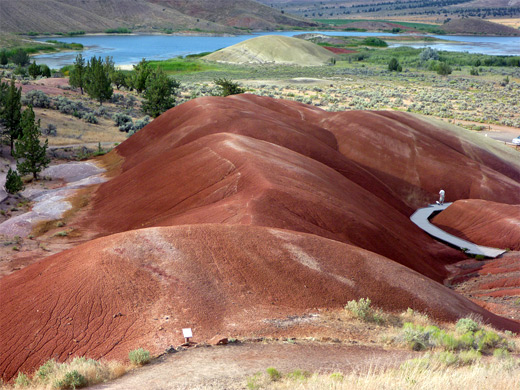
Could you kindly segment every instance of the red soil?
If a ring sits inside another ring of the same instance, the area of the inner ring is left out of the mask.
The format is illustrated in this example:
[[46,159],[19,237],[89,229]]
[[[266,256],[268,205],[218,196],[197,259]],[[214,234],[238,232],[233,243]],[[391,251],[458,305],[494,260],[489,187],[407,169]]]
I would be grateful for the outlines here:
[[72,90],[66,90],[60,87],[69,87],[68,78],[47,78],[36,81],[32,83],[23,85],[19,83],[15,86],[20,87],[21,85],[24,94],[32,90],[38,90],[43,92],[49,95],[62,95],[66,94],[70,95],[74,94],[75,95],[80,93]]
[[407,268],[374,253],[321,237],[271,228],[216,224],[209,225],[201,224],[136,230],[98,239],[45,259],[0,280],[0,290],[11,292],[2,296],[0,322],[2,327],[1,368],[4,379],[9,379],[19,370],[29,372],[51,357],[60,361],[73,356],[124,358],[129,350],[142,346],[156,353],[182,341],[181,328],[190,326],[199,341],[206,340],[217,334],[248,335],[268,332],[269,325],[263,319],[304,313],[322,307],[341,308],[348,300],[369,296],[376,306],[398,311],[411,307],[440,319],[453,320],[470,313],[478,313],[499,328],[520,331],[520,324],[491,314],[443,286]]
[[518,299],[520,295],[520,252],[508,252],[499,258],[484,261],[468,260],[449,266],[456,275],[451,280],[455,290],[487,309],[492,311],[497,314],[503,315],[520,321],[520,313]]
[[336,54],[342,54],[351,53],[355,53],[356,51],[354,50],[350,50],[342,48],[333,47],[327,46],[322,46],[326,49]]
[[442,127],[436,127],[410,114],[386,112],[359,112],[331,113],[298,103],[247,95],[225,98],[199,98],[172,109],[116,148],[107,158],[124,160],[119,172],[95,191],[91,204],[75,227],[108,236],[91,241],[33,264],[0,280],[1,298],[0,373],[8,380],[19,370],[29,372],[48,359],[82,355],[114,358],[125,357],[129,350],[143,345],[155,353],[182,340],[180,329],[189,325],[202,342],[218,334],[268,334],[270,325],[261,320],[331,307],[340,308],[349,300],[367,297],[385,310],[403,310],[410,307],[439,319],[452,320],[477,312],[498,328],[520,331],[520,323],[498,317],[436,282],[447,277],[446,265],[462,260],[464,255],[433,240],[408,220],[415,208],[433,200],[442,186],[450,197],[471,197],[520,204],[520,168]]
[[436,225],[447,232],[481,245],[520,251],[520,205],[510,205],[477,199],[468,199],[456,201],[444,211],[436,216],[432,221]]

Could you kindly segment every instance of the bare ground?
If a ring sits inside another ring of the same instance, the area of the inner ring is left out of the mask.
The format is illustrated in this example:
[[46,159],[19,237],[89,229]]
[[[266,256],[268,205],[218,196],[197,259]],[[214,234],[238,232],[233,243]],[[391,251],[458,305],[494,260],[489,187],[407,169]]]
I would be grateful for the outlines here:
[[263,373],[269,367],[273,367],[283,373],[287,373],[296,370],[325,373],[342,372],[362,372],[372,369],[380,369],[397,367],[404,361],[414,356],[413,352],[402,350],[388,350],[378,347],[309,342],[296,343],[280,342],[268,343],[263,342],[230,344],[224,346],[200,347],[177,353],[164,355],[154,361],[148,366],[133,371],[113,382],[92,387],[92,389],[109,389],[113,390],[146,389],[152,390],[169,389],[247,389],[247,380],[257,373]]

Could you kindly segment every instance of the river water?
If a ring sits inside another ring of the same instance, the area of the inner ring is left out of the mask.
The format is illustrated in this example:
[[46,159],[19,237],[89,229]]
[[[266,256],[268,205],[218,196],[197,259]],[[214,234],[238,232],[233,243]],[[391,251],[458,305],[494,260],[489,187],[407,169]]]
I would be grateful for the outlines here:
[[[227,47],[248,39],[263,35],[277,35],[292,36],[304,33],[304,31],[283,31],[234,36],[189,36],[167,35],[90,35],[70,37],[52,38],[58,41],[70,43],[74,42],[83,44],[85,48],[82,52],[83,56],[87,59],[93,56],[112,56],[114,61],[118,65],[136,64],[143,58],[150,60],[160,60],[204,52],[210,52]],[[520,55],[520,37],[491,37],[469,36],[445,36],[434,36],[447,42],[432,42],[422,43],[412,42],[390,43],[390,46],[432,47],[439,50],[458,51],[496,55]],[[52,68],[58,68],[73,63],[78,52],[62,52],[60,53],[46,54],[34,57],[39,64],[45,63]],[[310,31],[310,32],[339,36],[390,36],[395,35],[390,33]],[[40,38],[36,40],[44,41],[50,38]]]

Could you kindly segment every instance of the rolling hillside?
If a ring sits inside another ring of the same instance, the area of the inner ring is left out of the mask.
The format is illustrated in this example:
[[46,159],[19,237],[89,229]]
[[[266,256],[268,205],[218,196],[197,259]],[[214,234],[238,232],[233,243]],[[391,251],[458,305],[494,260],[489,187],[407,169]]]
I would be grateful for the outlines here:
[[162,31],[166,29],[173,31],[183,30],[232,33],[238,31],[235,27],[250,29],[267,30],[291,26],[308,26],[314,23],[292,17],[251,0],[242,0],[238,1],[226,0],[211,1],[205,0],[186,1],[172,0],[94,0],[80,2],[75,0],[2,0],[0,11],[0,31],[20,33],[34,32],[45,33],[68,32],[72,31],[99,32],[120,27],[130,28],[134,31]]
[[334,56],[330,51],[314,43],[300,39],[282,36],[276,36],[263,36],[247,40],[205,56],[204,59],[217,62],[241,64],[286,64],[306,66],[316,66],[328,64]]
[[[439,243],[415,226],[408,218],[414,209],[434,200],[441,185],[450,199],[473,199],[464,210],[465,220],[457,210],[442,223],[473,236],[468,227],[483,209],[493,217],[491,225],[481,224],[476,234],[510,224],[502,216],[517,211],[520,200],[520,166],[516,152],[496,142],[444,123],[403,112],[377,111],[330,112],[295,102],[246,94],[227,97],[206,97],[195,99],[167,111],[104,157],[114,165],[110,180],[95,187],[86,209],[66,226],[79,233],[88,231],[98,237],[41,260],[0,279],[0,305],[0,327],[3,337],[0,346],[0,374],[7,381],[19,371],[30,372],[50,358],[62,361],[75,356],[122,359],[139,345],[157,354],[183,340],[180,329],[189,325],[202,343],[220,334],[238,336],[272,334],[277,326],[270,319],[302,315],[324,309],[341,309],[350,300],[368,296],[376,307],[399,312],[411,307],[435,319],[452,321],[468,315],[479,316],[497,328],[520,332],[520,322],[496,315],[442,284],[449,273],[446,266],[467,259],[462,252]],[[507,285],[518,286],[517,276],[511,273]]]

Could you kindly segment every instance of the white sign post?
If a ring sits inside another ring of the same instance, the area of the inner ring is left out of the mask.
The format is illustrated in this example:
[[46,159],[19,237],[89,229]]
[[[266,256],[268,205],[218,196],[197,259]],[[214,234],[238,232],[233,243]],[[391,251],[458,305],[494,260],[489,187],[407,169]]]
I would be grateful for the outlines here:
[[183,335],[184,339],[185,337],[185,342],[188,343],[190,342],[190,338],[194,337],[193,336],[192,329],[190,328],[184,328],[182,329]]

